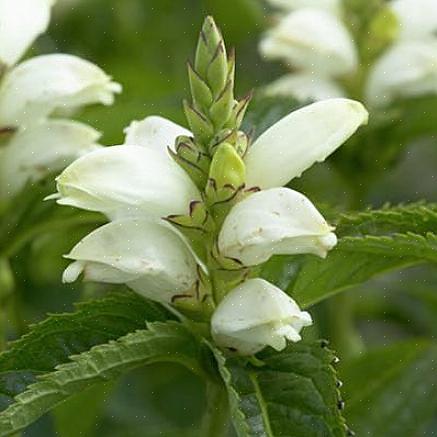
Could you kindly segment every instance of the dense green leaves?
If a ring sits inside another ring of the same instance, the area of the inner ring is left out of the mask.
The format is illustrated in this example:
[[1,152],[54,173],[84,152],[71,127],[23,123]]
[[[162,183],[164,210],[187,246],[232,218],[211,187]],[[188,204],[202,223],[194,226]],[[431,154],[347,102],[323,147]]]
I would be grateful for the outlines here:
[[388,207],[378,210],[343,215],[338,222],[336,232],[339,238],[338,246],[323,260],[313,256],[297,257],[282,257],[272,261],[264,270],[264,275],[269,278],[280,273],[280,285],[286,288],[302,306],[309,306],[341,290],[365,281],[377,274],[393,269],[424,262],[437,262],[437,205],[414,204],[404,206]]
[[44,321],[33,326],[28,334],[10,345],[9,349],[0,355],[0,407],[9,402],[11,397],[21,392],[27,384],[34,381],[34,375],[53,370],[57,365],[67,362],[70,356],[83,352],[98,344],[106,343],[138,329],[144,329],[146,322],[164,321],[172,317],[164,308],[157,304],[146,300],[133,293],[127,292],[110,295],[102,299],[79,304],[76,312],[53,315]]
[[318,342],[311,344],[298,343],[290,346],[281,353],[271,350],[265,352],[259,356],[265,365],[259,366],[248,364],[244,365],[239,359],[226,359],[220,352],[216,351],[219,368],[228,390],[233,422],[239,436],[250,436],[327,437],[338,437],[346,435],[346,427],[340,412],[342,405],[337,386],[336,373],[332,365],[336,359],[332,353],[324,347],[323,343]]
[[26,390],[15,398],[15,402],[0,414],[0,436],[10,435],[24,428],[62,401],[96,384],[109,381],[134,368],[143,365],[161,361],[181,363],[195,372],[200,372],[198,365],[199,349],[199,342],[184,326],[177,322],[171,322],[163,323],[158,322],[148,325],[148,329],[139,330],[114,341],[94,347],[90,351],[71,357],[71,362],[58,366],[54,372],[47,373],[39,378],[38,382],[29,386]]
[[437,387],[434,382],[437,369],[437,344],[427,341],[419,341],[415,340],[401,343],[370,352],[346,364],[340,373],[344,383],[344,394],[346,402],[346,417],[358,436],[387,437],[387,436],[408,437],[423,435],[423,431],[437,412]]

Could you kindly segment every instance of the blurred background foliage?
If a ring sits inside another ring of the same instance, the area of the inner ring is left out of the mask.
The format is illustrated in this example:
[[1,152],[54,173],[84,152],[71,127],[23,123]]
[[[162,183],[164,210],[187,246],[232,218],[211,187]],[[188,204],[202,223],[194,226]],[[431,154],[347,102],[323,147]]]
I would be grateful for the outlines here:
[[[155,113],[184,124],[181,100],[189,95],[185,61],[192,58],[200,25],[205,14],[212,14],[221,27],[228,45],[237,48],[237,92],[240,96],[279,77],[284,71],[280,64],[262,62],[257,49],[260,34],[269,26],[269,8],[260,0],[59,0],[48,32],[37,41],[33,54],[60,52],[75,54],[96,63],[123,85],[123,92],[112,107],[91,107],[77,117],[102,131],[102,144],[116,144],[122,142],[124,128],[133,120]],[[53,415],[47,416],[24,432],[25,436],[47,436],[56,435],[64,437],[101,435],[116,436],[178,436],[193,435],[203,408],[203,390],[198,380],[182,368],[169,365],[137,370],[116,384],[88,392],[60,407]],[[419,334],[435,338],[437,331],[436,269],[417,267],[372,281],[356,290],[356,312],[361,335],[369,345],[385,345],[397,339]],[[60,279],[66,263],[61,257],[93,227],[85,225],[70,231],[57,231],[39,236],[13,259],[13,268],[17,276],[17,295],[22,304],[20,317],[24,333],[27,324],[42,319],[47,312],[71,311],[73,302],[85,298],[88,292],[99,293],[102,287],[90,285],[62,285]],[[437,144],[434,137],[417,140],[406,148],[391,168],[384,169],[376,183],[363,177],[358,183],[365,188],[361,204],[380,206],[386,202],[398,203],[424,199],[436,201]],[[314,167],[292,185],[320,204],[333,204],[345,207],[351,203],[347,180],[336,172],[332,161]],[[347,161],[350,173],[354,172],[354,159]],[[377,165],[379,156],[371,156]]]

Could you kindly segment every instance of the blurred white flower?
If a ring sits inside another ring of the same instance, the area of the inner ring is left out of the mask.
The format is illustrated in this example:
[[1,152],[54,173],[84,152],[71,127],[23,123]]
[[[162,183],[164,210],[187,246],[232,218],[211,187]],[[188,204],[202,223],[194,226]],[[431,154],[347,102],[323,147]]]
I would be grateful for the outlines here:
[[57,0],[0,0],[0,71],[2,63],[9,67],[17,62],[24,54],[36,38],[46,30],[49,23],[51,7]]
[[233,351],[241,355],[250,355],[256,353],[265,347],[270,346],[279,351],[285,349],[287,340],[297,342],[301,340],[300,332],[303,327],[311,325],[312,321],[309,313],[301,311],[295,301],[281,290],[263,279],[250,279],[231,291],[227,295],[218,306],[213,315],[211,322],[212,335],[216,343],[223,348]]
[[120,85],[114,82],[96,65],[75,56],[60,54],[52,54],[32,58],[24,62],[7,72],[0,85],[0,126],[17,127],[41,121],[53,113],[56,109],[69,110],[93,103],[112,104],[114,100],[114,93],[121,91]]
[[61,170],[78,157],[99,148],[96,141],[100,138],[100,133],[88,126],[78,122],[66,120],[49,120],[18,131],[10,140],[7,146],[0,149],[0,198],[8,198],[19,192],[28,182],[32,182],[42,179],[47,176]]
[[[358,73],[359,64],[352,35],[347,31],[341,15],[341,2],[302,0],[271,0],[269,2],[289,12],[265,35],[260,44],[260,51],[268,59],[279,59],[289,66],[298,71],[285,76],[267,86],[266,91],[270,94],[288,95],[304,102],[321,100],[327,97],[346,95],[346,90],[339,84],[334,83],[343,80],[347,74]],[[437,9],[434,0],[394,0],[383,6],[397,21],[398,35],[380,56],[368,66],[362,90],[368,103],[373,106],[386,106],[396,99],[437,93],[437,65],[435,56],[437,39]],[[380,17],[384,17],[384,9],[380,9]]]
[[176,233],[165,225],[144,220],[125,220],[107,224],[93,231],[77,244],[66,257],[75,261],[66,268],[63,277],[63,282],[74,282],[83,272],[84,280],[119,284],[124,283],[139,294],[154,300],[170,303],[177,296],[188,296],[195,291],[193,287],[198,279],[196,262],[188,247]]
[[343,75],[354,71],[357,66],[357,53],[351,36],[341,20],[334,15],[326,11],[314,8],[303,8],[288,14],[272,29],[265,35],[260,44],[260,52],[268,59],[281,59],[289,65],[301,70],[326,75]]
[[0,151],[0,201],[6,201],[16,194],[29,182],[34,182],[46,177],[49,173],[58,171],[83,154],[98,148],[97,141],[99,134],[93,129],[76,122],[50,119],[47,117],[61,113],[68,114],[84,105],[98,103],[109,105],[113,103],[114,94],[121,91],[120,85],[114,82],[96,65],[74,56],[59,54],[39,56],[27,60],[16,66],[13,65],[24,53],[36,37],[46,29],[50,16],[50,9],[55,0],[0,0],[0,140],[2,144]]
[[226,257],[237,259],[247,266],[252,266],[260,264],[268,260],[273,254],[301,254],[312,253],[321,257],[325,257],[328,251],[334,247],[337,241],[335,234],[322,216],[308,198],[296,191],[286,188],[275,188],[255,193],[234,206],[226,218],[220,232],[218,243],[220,252]]

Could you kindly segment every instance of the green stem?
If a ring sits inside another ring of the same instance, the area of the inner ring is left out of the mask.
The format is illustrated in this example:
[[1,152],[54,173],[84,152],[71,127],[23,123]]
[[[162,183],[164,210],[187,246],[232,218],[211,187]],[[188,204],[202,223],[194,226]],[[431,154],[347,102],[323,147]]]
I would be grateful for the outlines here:
[[7,339],[7,334],[8,318],[10,298],[13,293],[14,289],[14,279],[10,264],[8,259],[4,258],[0,258],[0,351],[4,350],[6,345]]
[[220,383],[209,380],[207,383],[206,393],[207,397],[207,404],[202,423],[202,428],[201,433],[202,437],[226,437],[229,424],[229,410],[226,391]]

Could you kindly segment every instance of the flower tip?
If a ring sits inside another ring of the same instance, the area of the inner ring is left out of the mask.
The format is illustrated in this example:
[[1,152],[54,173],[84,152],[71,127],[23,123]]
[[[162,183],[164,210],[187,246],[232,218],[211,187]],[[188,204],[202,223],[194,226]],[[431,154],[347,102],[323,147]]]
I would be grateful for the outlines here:
[[59,198],[60,200],[61,194],[57,192],[58,193],[54,193],[47,196],[43,198],[43,201],[58,200]]
[[[76,261],[72,263],[64,270],[62,277],[62,282],[65,283],[70,283],[75,282],[82,272],[84,267],[83,263]],[[64,256],[69,258],[69,255]]]

